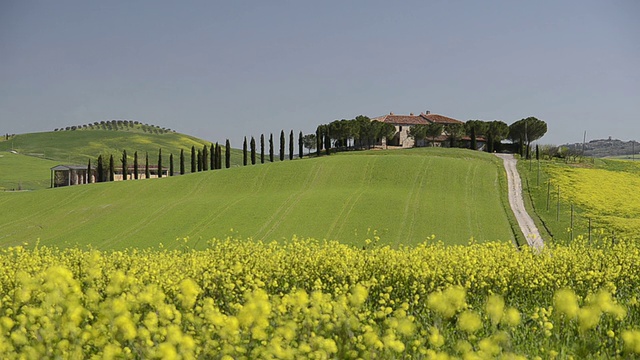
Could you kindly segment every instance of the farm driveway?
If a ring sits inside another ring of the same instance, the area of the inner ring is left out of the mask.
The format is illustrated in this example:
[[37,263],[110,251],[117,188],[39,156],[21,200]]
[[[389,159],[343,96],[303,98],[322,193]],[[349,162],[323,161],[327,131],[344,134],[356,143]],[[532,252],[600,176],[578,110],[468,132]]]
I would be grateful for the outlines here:
[[533,220],[527,212],[524,205],[521,180],[516,167],[517,161],[513,154],[495,154],[502,159],[507,173],[508,183],[508,189],[509,203],[517,220],[518,224],[528,243],[532,247],[540,251],[544,247],[543,240]]

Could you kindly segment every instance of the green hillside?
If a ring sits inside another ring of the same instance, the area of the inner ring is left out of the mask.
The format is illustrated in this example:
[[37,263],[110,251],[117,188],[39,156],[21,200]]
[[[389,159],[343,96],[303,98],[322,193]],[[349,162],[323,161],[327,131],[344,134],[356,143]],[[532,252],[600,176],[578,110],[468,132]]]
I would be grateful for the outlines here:
[[503,169],[498,159],[490,155],[458,149],[411,149],[413,150],[372,151],[219,170],[168,178],[83,185],[25,193],[0,193],[0,202],[3,212],[0,222],[0,244],[4,246],[26,242],[65,246],[79,244],[102,248],[149,247],[162,243],[167,247],[176,247],[182,242],[175,239],[189,237],[190,245],[197,248],[206,247],[206,239],[231,235],[268,241],[297,236],[332,239],[361,246],[376,230],[383,244],[417,244],[434,234],[448,243],[467,243],[472,236],[478,241],[493,240],[511,240],[513,236],[504,206],[506,194]]
[[[7,167],[0,171],[0,189],[13,189],[18,187],[21,180],[23,189],[34,190],[49,186],[49,169],[58,164],[74,164],[85,165],[90,159],[95,166],[97,158],[101,154],[107,157],[112,154],[118,165],[123,150],[127,151],[130,165],[132,164],[134,151],[138,152],[142,164],[147,151],[151,164],[157,163],[159,149],[162,148],[163,164],[168,167],[170,154],[173,153],[177,170],[180,150],[184,149],[188,173],[190,169],[190,153],[192,145],[201,150],[204,145],[210,146],[210,142],[190,136],[178,133],[165,131],[156,133],[145,130],[140,127],[126,130],[85,129],[81,130],[46,132],[15,135],[6,141],[4,135],[0,141],[0,154],[5,155],[5,160],[12,154],[8,151],[13,150],[22,155],[27,155],[33,158],[19,157],[22,161],[6,163]],[[232,150],[232,164],[242,164],[242,152],[238,150]],[[42,159],[51,161],[39,162],[34,159]],[[235,146],[240,147],[240,143]]]
[[50,168],[59,164],[55,161],[18,154],[15,154],[8,152],[0,152],[0,191],[11,190],[29,190],[45,188],[50,186]]

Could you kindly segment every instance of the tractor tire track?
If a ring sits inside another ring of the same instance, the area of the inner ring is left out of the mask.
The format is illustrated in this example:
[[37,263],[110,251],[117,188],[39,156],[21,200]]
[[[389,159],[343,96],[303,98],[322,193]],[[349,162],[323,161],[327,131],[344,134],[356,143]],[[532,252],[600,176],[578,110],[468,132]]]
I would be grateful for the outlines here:
[[[300,201],[303,195],[304,195],[311,189],[312,185],[316,183],[323,168],[323,163],[319,163],[315,165],[315,166],[313,171],[307,179],[304,184],[301,191],[291,195],[297,195],[292,203],[287,205],[285,202],[263,227],[264,228],[268,226],[275,219],[277,219],[270,228],[260,239],[265,239],[278,228],[283,221]],[[262,229],[257,232],[259,233],[263,230]],[[280,217],[280,212],[282,214]]]
[[[402,217],[398,239],[400,241],[409,240],[412,235],[413,237],[414,226],[416,214],[419,208],[419,204],[418,200],[420,196],[420,193],[423,188],[428,168],[425,164],[429,158],[425,157],[420,164],[420,170],[415,178],[408,196],[406,202]],[[407,236],[403,236],[408,217],[411,217],[411,221],[409,225]]]
[[[350,214],[359,200],[366,190],[365,183],[370,184],[371,182],[371,177],[373,173],[373,168],[371,164],[373,160],[372,159],[368,159],[363,172],[363,176],[360,183],[359,189],[351,193],[351,195],[345,200],[341,209],[337,216],[331,225],[325,237],[327,240],[334,236],[334,231],[337,225],[338,227],[336,233],[340,234],[347,221]],[[345,211],[348,207],[348,209],[345,215]]]
[[263,187],[265,179],[267,178],[267,174],[270,167],[265,167],[265,170],[261,172],[259,176],[255,178],[254,185],[251,187],[252,191],[243,196],[236,199],[228,203],[221,208],[211,212],[201,221],[197,223],[193,227],[193,236],[201,234],[208,226],[214,222],[223,215],[230,209],[236,206],[236,205],[249,198],[256,195]]

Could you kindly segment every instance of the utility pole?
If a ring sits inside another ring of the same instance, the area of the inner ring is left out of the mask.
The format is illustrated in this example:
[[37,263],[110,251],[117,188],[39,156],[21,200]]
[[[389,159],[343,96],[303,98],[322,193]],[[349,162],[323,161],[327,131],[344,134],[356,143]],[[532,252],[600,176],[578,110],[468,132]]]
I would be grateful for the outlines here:
[[586,137],[586,133],[587,133],[585,129],[583,139],[582,151],[582,155],[584,158],[585,151]]
[[630,141],[632,142],[632,161],[635,161],[635,140]]

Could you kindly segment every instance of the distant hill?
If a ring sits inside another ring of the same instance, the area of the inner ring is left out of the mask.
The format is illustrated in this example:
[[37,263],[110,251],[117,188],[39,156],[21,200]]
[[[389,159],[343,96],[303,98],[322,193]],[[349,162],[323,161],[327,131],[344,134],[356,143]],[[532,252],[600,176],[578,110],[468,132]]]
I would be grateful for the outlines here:
[[[0,142],[0,154],[5,155],[0,160],[0,164],[4,167],[0,172],[0,189],[37,189],[49,186],[49,169],[56,164],[71,164],[86,165],[90,159],[95,166],[99,154],[108,158],[112,154],[118,165],[124,149],[128,152],[129,164],[133,163],[134,152],[138,152],[139,162],[144,163],[145,153],[149,153],[149,160],[152,165],[158,162],[158,150],[162,148],[163,164],[168,165],[170,154],[174,154],[174,162],[177,168],[181,149],[185,151],[185,159],[187,163],[187,173],[190,169],[191,147],[202,149],[205,145],[209,147],[211,143],[202,139],[149,125],[131,123],[127,126],[110,123],[110,129],[106,122],[102,124],[67,130],[13,135],[3,136]],[[231,164],[236,165],[242,163],[242,151],[232,149]],[[25,155],[32,158],[28,159],[14,155]],[[47,160],[41,163],[33,159]]]
[[[640,153],[640,143],[632,141],[624,141],[610,138],[608,139],[600,139],[592,140],[584,144],[584,156],[595,157],[628,157],[630,158],[634,151],[637,158]],[[573,144],[566,144],[564,145],[569,151],[581,154],[583,149],[583,143],[575,143]]]
[[183,238],[189,237],[188,245],[203,249],[212,237],[224,238],[228,235],[270,241],[297,236],[332,239],[362,247],[366,240],[381,236],[381,243],[414,245],[434,235],[448,244],[467,244],[472,236],[479,242],[490,240],[512,241],[513,235],[510,224],[504,169],[498,158],[489,154],[462,149],[419,148],[404,150],[384,150],[342,153],[323,157],[245,166],[160,179],[134,180],[74,186],[21,193],[0,193],[0,202],[6,210],[0,218],[0,247],[27,242],[61,246],[88,245],[102,249],[157,246],[161,243],[167,248],[181,246]]

